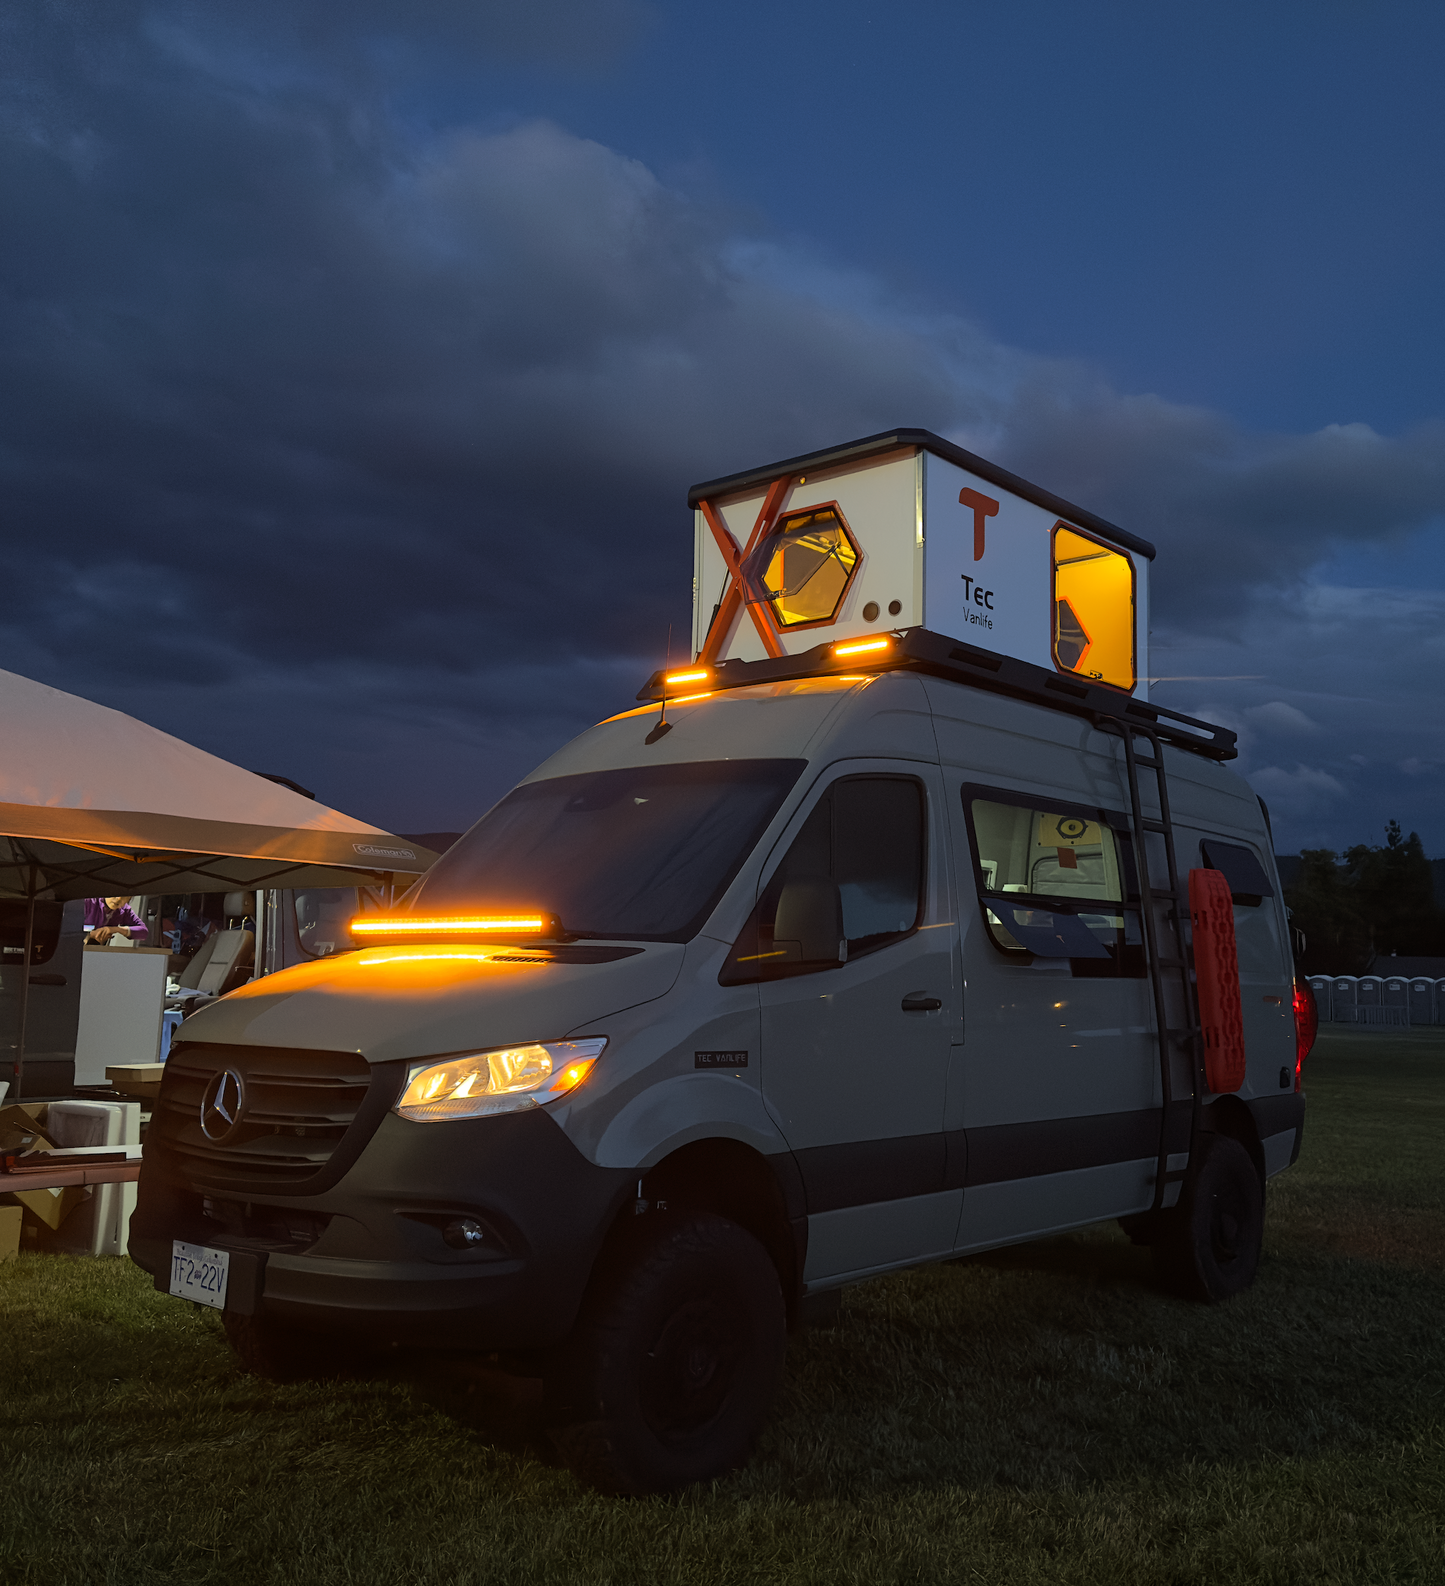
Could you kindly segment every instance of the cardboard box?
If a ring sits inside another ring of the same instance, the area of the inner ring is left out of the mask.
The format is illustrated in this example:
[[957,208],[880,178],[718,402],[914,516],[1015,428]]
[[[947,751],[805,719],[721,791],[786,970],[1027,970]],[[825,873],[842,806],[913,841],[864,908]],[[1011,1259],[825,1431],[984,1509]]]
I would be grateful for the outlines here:
[[120,1095],[137,1097],[153,1106],[157,1100],[165,1068],[164,1063],[133,1065],[114,1065],[106,1067],[105,1074],[107,1080]]
[[[70,1213],[90,1195],[89,1189],[83,1186],[68,1186],[61,1188],[40,1188],[10,1191],[15,1201],[49,1229],[57,1231]],[[45,1103],[16,1104],[0,1107],[0,1134],[9,1126],[29,1131],[39,1129],[44,1121]],[[42,1132],[37,1136],[36,1148],[53,1149],[53,1143]]]
[[24,1214],[22,1207],[0,1205],[0,1262],[18,1257],[21,1230]]
[[52,1231],[57,1231],[74,1209],[91,1195],[90,1187],[72,1185],[59,1188],[42,1188],[25,1191],[13,1191],[14,1198],[29,1212]]
[[28,1131],[38,1129],[43,1131],[44,1119],[47,1103],[41,1102],[0,1104],[0,1136],[9,1128],[18,1128]]

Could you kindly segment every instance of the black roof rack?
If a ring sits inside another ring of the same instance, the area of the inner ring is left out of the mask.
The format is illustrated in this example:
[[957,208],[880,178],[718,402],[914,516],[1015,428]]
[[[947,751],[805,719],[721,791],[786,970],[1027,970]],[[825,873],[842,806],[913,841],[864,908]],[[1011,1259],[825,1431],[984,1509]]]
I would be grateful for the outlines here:
[[[1158,705],[1134,699],[1116,688],[1085,679],[1056,673],[1035,664],[1007,657],[922,628],[910,628],[876,636],[890,641],[887,653],[858,652],[853,647],[869,641],[865,638],[833,640],[796,655],[752,661],[726,660],[713,665],[710,691],[816,676],[901,670],[919,672],[1017,698],[1093,720],[1108,719],[1150,728],[1164,741],[1221,761],[1237,757],[1237,733]],[[642,701],[662,701],[665,671],[658,670],[635,696]]]
[[876,454],[908,446],[928,451],[1121,547],[1153,561],[1157,552],[1153,544],[929,431],[915,428],[899,428],[691,486],[688,495],[688,506],[695,509],[701,501],[763,489],[783,475],[861,461]]

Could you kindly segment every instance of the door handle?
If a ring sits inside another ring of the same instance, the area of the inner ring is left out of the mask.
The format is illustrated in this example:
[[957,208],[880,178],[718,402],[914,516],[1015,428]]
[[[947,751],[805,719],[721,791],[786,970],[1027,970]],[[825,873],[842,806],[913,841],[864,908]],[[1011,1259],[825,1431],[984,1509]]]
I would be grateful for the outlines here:
[[941,999],[921,994],[911,994],[904,997],[901,1004],[902,1012],[930,1012],[940,1010],[943,1005]]

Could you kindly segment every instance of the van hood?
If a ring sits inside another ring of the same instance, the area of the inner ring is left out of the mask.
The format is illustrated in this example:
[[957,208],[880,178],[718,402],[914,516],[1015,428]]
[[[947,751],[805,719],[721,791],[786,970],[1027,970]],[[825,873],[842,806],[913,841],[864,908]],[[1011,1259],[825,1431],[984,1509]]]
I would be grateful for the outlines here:
[[558,1039],[574,1033],[606,1033],[597,1021],[668,992],[678,975],[686,948],[677,943],[589,944],[558,948],[437,946],[374,947],[296,967],[251,982],[183,1021],[177,1040],[359,1052],[372,1062],[426,1057],[520,1042]]

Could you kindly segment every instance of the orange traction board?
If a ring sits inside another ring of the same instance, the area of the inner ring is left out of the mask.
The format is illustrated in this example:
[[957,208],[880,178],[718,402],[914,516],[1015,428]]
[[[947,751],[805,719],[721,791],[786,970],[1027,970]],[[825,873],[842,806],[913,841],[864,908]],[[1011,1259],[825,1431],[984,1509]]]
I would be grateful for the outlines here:
[[1246,1066],[1237,953],[1231,893],[1228,881],[1219,870],[1191,869],[1188,880],[1200,1022],[1204,1042],[1206,1079],[1209,1091],[1222,1094],[1236,1092],[1244,1082]]

